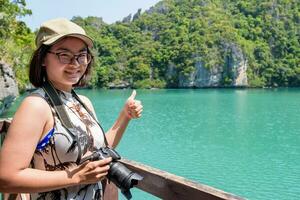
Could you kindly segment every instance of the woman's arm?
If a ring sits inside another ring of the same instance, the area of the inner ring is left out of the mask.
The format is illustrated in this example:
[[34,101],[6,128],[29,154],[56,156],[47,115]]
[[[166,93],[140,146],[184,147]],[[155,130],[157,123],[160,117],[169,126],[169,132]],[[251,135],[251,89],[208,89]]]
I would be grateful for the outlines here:
[[24,99],[19,108],[15,114],[0,152],[0,192],[13,193],[27,193],[48,191],[61,188],[77,184],[97,182],[106,175],[109,168],[107,164],[110,162],[110,159],[92,162],[87,162],[80,166],[77,166],[72,169],[63,171],[52,171],[52,172],[29,168],[30,163],[38,142],[45,132],[49,131],[49,127],[53,126],[53,117],[49,106],[41,97],[31,96]]
[[127,100],[117,119],[111,128],[106,132],[108,142],[110,146],[110,147],[114,148],[117,146],[121,139],[130,120],[136,118],[140,118],[143,108],[141,101],[135,99],[136,93],[135,89]]
[[[110,147],[114,148],[117,146],[121,139],[127,127],[127,126],[131,119],[141,117],[141,115],[143,108],[141,101],[135,99],[136,93],[135,89],[127,100],[119,115],[117,119],[111,128],[107,131],[106,136],[108,143]],[[96,115],[91,102],[86,97],[82,96],[79,96],[82,100],[89,108],[94,113],[95,117]]]

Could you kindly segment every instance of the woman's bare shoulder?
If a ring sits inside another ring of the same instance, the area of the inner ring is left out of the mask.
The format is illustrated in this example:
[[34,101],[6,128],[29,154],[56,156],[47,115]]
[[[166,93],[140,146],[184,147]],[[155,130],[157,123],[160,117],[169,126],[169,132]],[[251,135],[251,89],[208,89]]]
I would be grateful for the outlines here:
[[51,110],[46,100],[40,96],[36,95],[31,95],[26,97],[25,97],[23,101],[21,103],[15,114],[14,118],[20,115],[28,114],[32,117],[39,117],[39,119],[43,120],[49,119],[49,116],[51,116]]
[[34,95],[32,95],[25,97],[21,104],[22,105],[31,109],[36,109],[38,110],[44,108],[44,109],[46,108],[50,108],[49,105],[46,100],[42,97],[38,95],[32,94]]

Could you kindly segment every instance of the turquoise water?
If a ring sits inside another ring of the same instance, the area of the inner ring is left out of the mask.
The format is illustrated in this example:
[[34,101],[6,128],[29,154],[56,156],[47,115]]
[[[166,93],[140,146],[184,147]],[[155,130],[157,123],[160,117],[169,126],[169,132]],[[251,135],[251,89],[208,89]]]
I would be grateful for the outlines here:
[[[283,200],[293,200],[300,199],[300,110],[300,89],[253,90],[215,89],[205,89],[201,90],[137,90],[137,99],[141,99],[145,108],[141,119],[132,121],[127,130],[118,148],[119,152],[122,156],[187,178],[249,199],[266,200],[274,199]],[[91,98],[99,119],[106,130],[113,124],[124,102],[132,91],[126,90],[80,90],[79,92]],[[133,199],[158,199],[133,188]],[[18,102],[4,115],[11,116]]]

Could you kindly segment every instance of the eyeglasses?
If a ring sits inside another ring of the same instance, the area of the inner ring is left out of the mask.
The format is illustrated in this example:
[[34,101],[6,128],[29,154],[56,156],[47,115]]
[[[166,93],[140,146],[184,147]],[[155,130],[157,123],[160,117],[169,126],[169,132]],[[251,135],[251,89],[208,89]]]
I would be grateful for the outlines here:
[[53,54],[57,56],[59,61],[63,64],[71,64],[75,60],[81,65],[86,65],[90,63],[91,59],[91,55],[88,53],[81,53],[77,55],[71,54],[73,53],[65,52],[56,52],[48,51],[48,53]]

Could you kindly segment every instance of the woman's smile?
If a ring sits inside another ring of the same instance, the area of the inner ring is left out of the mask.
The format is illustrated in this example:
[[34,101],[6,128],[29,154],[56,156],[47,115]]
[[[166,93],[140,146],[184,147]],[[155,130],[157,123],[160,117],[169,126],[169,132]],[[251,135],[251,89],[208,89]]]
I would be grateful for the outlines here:
[[81,75],[81,70],[79,69],[75,69],[77,70],[66,70],[64,71],[67,76],[71,78],[80,78],[82,74]]

